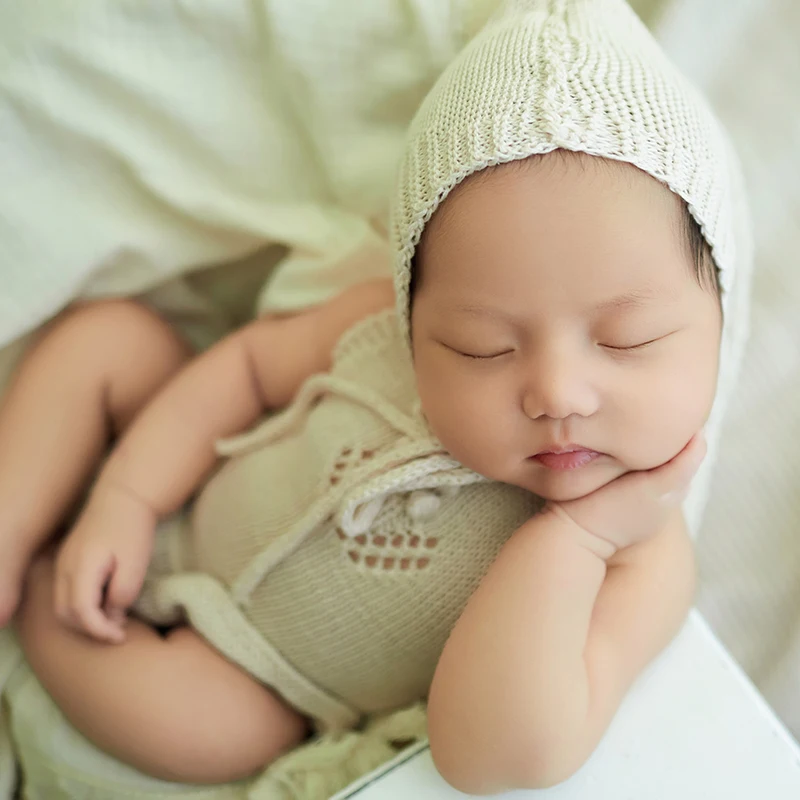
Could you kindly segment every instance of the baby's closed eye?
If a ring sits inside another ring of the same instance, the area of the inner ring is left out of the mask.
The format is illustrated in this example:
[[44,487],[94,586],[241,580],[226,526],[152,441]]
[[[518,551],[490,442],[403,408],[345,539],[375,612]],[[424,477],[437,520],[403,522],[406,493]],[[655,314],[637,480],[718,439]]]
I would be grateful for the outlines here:
[[625,335],[606,337],[602,340],[598,341],[598,344],[605,349],[613,351],[624,352],[640,351],[666,339],[678,331],[670,331],[660,335],[645,335],[641,334],[637,336]]

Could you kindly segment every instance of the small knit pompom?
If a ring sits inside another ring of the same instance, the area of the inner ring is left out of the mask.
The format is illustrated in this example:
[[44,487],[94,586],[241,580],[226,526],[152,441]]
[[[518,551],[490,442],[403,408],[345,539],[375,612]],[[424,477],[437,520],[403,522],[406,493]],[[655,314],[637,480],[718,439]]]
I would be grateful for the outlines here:
[[430,518],[439,510],[441,503],[441,499],[435,492],[429,491],[418,490],[410,493],[407,503],[407,512],[410,517],[415,520],[424,520]]

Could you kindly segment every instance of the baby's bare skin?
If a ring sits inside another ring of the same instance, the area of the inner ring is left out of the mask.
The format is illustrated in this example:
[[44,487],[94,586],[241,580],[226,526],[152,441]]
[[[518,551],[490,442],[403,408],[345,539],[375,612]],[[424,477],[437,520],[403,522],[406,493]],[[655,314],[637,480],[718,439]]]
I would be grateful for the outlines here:
[[[19,603],[19,587],[28,573],[16,625],[25,654],[37,676],[73,725],[105,751],[153,776],[191,783],[219,783],[245,778],[303,739],[307,722],[277,696],[220,655],[187,627],[173,630],[166,638],[124,614],[137,597],[149,560],[156,521],[181,506],[214,466],[216,439],[247,427],[267,409],[287,405],[307,376],[327,369],[338,337],[363,316],[393,304],[391,281],[375,281],[349,289],[323,306],[295,316],[259,320],[229,336],[210,351],[190,361],[188,350],[159,318],[134,302],[101,303],[76,309],[50,327],[24,361],[0,417],[4,445],[1,476],[18,475],[0,482],[0,493],[11,524],[0,538],[3,568],[2,585],[13,587],[6,597],[6,618]],[[96,468],[112,433],[123,435],[106,462],[74,527],[68,533],[55,561],[49,553],[30,563]],[[90,684],[81,678],[88,671],[96,677]],[[50,462],[58,466],[51,472],[41,468]]]
[[0,628],[8,623],[17,608],[24,574],[35,552],[51,537],[55,528],[61,524],[97,466],[112,436],[123,434],[138,410],[189,358],[190,348],[160,319],[145,307],[124,301],[113,301],[76,307],[64,313],[47,326],[25,356],[0,407]]

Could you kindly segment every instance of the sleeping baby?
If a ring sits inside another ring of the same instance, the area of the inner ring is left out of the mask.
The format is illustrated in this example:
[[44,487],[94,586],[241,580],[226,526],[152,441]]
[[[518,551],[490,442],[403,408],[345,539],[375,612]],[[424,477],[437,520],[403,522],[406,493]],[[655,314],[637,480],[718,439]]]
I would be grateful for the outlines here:
[[74,727],[102,749],[151,776],[189,783],[222,783],[250,776],[317,730],[351,729],[367,715],[427,699],[430,744],[437,768],[452,785],[471,794],[553,785],[575,772],[597,745],[631,683],[678,631],[692,602],[695,564],[681,504],[705,454],[704,429],[718,425],[717,394],[730,386],[744,305],[735,303],[749,264],[737,172],[724,137],[704,103],[671,67],[630,10],[618,0],[521,0],[506,3],[440,78],[411,125],[393,213],[394,280],[370,280],[300,314],[261,317],[195,357],[162,319],[132,300],[75,305],[51,323],[26,355],[0,413],[0,623],[13,623],[33,671]]

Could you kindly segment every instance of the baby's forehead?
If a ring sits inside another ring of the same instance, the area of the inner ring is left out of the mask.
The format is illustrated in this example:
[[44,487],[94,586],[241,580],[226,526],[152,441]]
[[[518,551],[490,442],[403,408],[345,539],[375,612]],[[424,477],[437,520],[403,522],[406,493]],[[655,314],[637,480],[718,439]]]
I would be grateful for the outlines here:
[[501,192],[514,182],[526,182],[534,192],[536,188],[535,178],[544,174],[556,175],[567,170],[577,174],[588,183],[599,178],[613,184],[615,192],[635,191],[638,196],[645,195],[666,218],[675,223],[676,234],[682,235],[684,231],[682,215],[686,204],[664,184],[630,163],[591,155],[583,152],[557,149],[550,152],[494,165],[473,173],[454,187],[440,204],[423,231],[420,249],[442,232],[464,225],[474,224],[470,211],[478,194],[490,201],[492,193]]
[[451,190],[425,228],[412,262],[410,290],[413,297],[431,266],[447,282],[462,271],[463,260],[482,259],[484,264],[522,253],[529,263],[551,264],[577,260],[590,264],[605,263],[603,273],[620,260],[656,267],[667,259],[672,264],[682,264],[693,280],[719,296],[717,269],[704,236],[686,203],[664,183],[630,163],[570,151],[559,150],[489,167],[472,174]]

